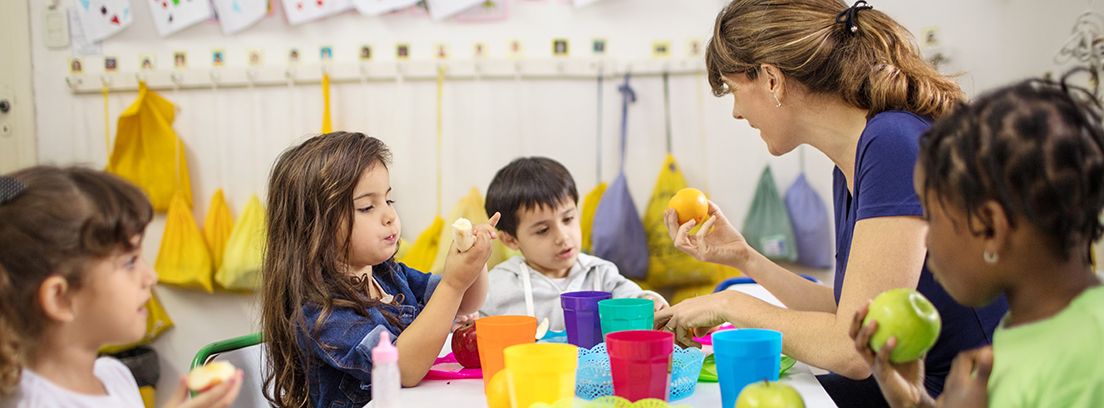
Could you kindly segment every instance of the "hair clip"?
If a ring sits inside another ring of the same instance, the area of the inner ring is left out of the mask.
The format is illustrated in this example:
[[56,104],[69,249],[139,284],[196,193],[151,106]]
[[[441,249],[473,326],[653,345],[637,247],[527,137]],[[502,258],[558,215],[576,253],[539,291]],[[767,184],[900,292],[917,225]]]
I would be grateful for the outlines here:
[[873,6],[868,5],[866,1],[863,0],[859,0],[851,6],[838,14],[835,21],[837,23],[844,23],[846,29],[849,33],[853,34],[857,33],[858,29],[857,23],[858,13],[863,10],[873,9]]
[[14,199],[23,193],[26,188],[25,184],[9,176],[0,176],[0,205],[4,204]]

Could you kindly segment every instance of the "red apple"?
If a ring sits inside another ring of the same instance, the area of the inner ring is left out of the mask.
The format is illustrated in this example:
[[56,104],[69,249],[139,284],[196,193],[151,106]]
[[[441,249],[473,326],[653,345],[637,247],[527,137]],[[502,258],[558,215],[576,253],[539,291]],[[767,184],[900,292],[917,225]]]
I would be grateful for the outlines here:
[[457,361],[465,368],[481,368],[478,350],[476,332],[474,321],[471,321],[464,324],[453,332],[451,343],[452,350]]

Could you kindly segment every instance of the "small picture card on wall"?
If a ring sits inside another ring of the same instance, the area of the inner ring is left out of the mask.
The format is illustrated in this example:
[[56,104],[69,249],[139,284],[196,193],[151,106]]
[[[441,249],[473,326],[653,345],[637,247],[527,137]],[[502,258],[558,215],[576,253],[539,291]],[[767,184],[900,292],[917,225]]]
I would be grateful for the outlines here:
[[231,34],[239,32],[251,26],[261,20],[269,11],[269,0],[212,0],[214,5],[218,20],[224,33]]
[[196,24],[210,19],[213,15],[210,2],[205,0],[147,0],[158,33],[163,37],[170,35]]
[[249,52],[249,66],[256,67],[263,65],[263,52],[259,49],[254,49]]
[[591,50],[594,55],[604,55],[606,52],[606,46],[607,44],[605,39],[599,38],[595,38],[597,39],[593,39],[592,44]]
[[187,61],[186,52],[180,51],[176,51],[178,52],[174,52],[174,67],[178,69],[184,69],[187,65]]
[[142,54],[140,57],[140,69],[143,71],[149,71],[155,69],[155,57],[151,54]]
[[69,61],[69,70],[70,74],[81,74],[83,71],[83,66],[82,61],[78,58],[71,58]]
[[689,56],[694,57],[700,56],[702,53],[702,41],[695,39],[689,42]]
[[405,60],[409,59],[410,55],[410,46],[404,43],[396,45],[396,58],[399,60]]
[[300,60],[300,54],[298,49],[293,48],[289,50],[288,57],[288,61],[289,65],[293,65],[297,64]]
[[358,12],[363,15],[374,16],[416,5],[419,0],[353,0],[353,3]]
[[509,54],[510,58],[521,58],[523,51],[521,42],[518,40],[512,40],[509,45]]
[[652,48],[652,54],[654,58],[666,58],[670,56],[670,41],[654,41]]
[[569,53],[569,49],[568,40],[564,39],[554,39],[552,43],[552,55],[559,57],[566,57]]
[[320,61],[325,62],[332,61],[333,57],[333,50],[331,46],[320,46],[319,57]]
[[109,37],[121,31],[130,25],[133,19],[129,0],[74,0],[78,17],[86,40],[93,42],[97,42]]
[[225,62],[225,55],[224,51],[220,49],[212,50],[212,65],[215,67],[220,67],[224,66]]
[[283,0],[285,12],[289,24],[296,25],[316,20],[340,13],[349,9],[352,7],[351,0]]
[[107,72],[114,72],[117,70],[118,66],[117,62],[117,58],[112,56],[104,57],[104,70]]
[[372,48],[368,45],[361,45],[359,53],[359,59],[362,61],[370,61],[372,57]]

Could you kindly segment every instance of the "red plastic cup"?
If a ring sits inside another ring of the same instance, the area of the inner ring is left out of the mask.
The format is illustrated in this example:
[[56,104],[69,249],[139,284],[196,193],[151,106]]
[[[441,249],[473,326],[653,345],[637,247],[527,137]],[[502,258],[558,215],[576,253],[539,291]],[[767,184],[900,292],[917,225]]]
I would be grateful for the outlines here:
[[673,333],[653,330],[632,330],[611,333],[606,336],[606,346],[610,357],[614,394],[633,402],[647,398],[653,398],[667,401],[670,379],[674,337]]

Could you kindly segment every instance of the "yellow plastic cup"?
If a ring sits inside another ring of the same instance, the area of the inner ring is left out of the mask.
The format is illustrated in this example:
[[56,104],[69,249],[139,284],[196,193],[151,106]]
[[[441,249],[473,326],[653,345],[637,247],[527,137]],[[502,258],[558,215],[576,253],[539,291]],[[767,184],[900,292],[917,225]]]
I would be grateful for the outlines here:
[[574,398],[576,389],[576,372],[578,361],[578,348],[570,344],[541,343],[509,346],[504,352],[506,374],[511,406],[515,408],[529,407],[535,403],[544,403],[553,404],[566,398]]
[[486,391],[491,379],[504,367],[503,350],[508,347],[519,344],[534,343],[537,323],[535,318],[530,316],[490,316],[476,320],[476,333],[479,357]]

